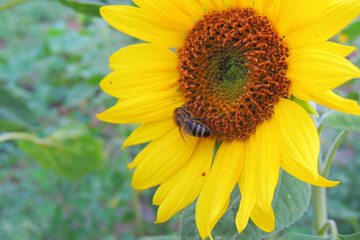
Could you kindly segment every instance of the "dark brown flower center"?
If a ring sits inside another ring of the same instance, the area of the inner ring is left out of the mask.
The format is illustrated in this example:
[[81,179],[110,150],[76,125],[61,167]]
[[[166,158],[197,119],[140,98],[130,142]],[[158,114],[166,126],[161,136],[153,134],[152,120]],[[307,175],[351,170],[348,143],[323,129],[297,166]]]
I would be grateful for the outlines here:
[[256,128],[262,122],[272,116],[274,104],[278,103],[279,97],[288,97],[289,81],[286,77],[287,59],[289,51],[282,39],[273,29],[268,19],[264,16],[260,16],[252,9],[231,8],[221,12],[210,12],[197,22],[187,35],[183,47],[178,49],[180,77],[179,79],[180,89],[186,99],[188,109],[196,118],[203,119],[202,123],[208,127],[211,132],[211,136],[215,137],[218,141],[230,141],[234,139],[245,140]]

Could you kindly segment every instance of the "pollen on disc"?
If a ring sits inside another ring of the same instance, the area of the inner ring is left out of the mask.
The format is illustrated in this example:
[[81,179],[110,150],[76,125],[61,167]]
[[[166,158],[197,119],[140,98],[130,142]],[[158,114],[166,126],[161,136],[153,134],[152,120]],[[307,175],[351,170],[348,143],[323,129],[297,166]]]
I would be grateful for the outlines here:
[[288,97],[290,81],[286,78],[287,60],[290,51],[285,44],[282,37],[278,35],[267,18],[259,15],[251,8],[244,9],[236,8],[231,8],[220,12],[213,11],[207,14],[197,22],[187,35],[183,46],[178,51],[180,77],[179,78],[179,88],[186,99],[188,109],[196,118],[203,119],[203,123],[209,128],[213,137],[220,141],[230,141],[235,139],[244,140],[253,132],[260,123],[272,116],[274,104],[278,102],[280,97]]

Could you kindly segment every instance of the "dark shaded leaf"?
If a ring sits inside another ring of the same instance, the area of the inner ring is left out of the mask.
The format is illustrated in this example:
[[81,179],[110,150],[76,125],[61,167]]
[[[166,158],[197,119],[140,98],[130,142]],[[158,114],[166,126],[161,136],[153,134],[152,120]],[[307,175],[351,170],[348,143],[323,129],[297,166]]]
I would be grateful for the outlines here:
[[99,11],[100,7],[104,5],[103,3],[99,1],[93,2],[82,0],[59,0],[59,2],[66,6],[71,8],[78,12],[86,14],[93,16],[99,17],[101,16]]
[[[309,185],[291,176],[283,171],[280,178],[279,183],[276,189],[273,202],[273,206],[275,214],[275,231],[271,233],[263,232],[253,224],[251,220],[243,232],[239,236],[235,224],[235,218],[239,206],[240,194],[237,186],[231,196],[231,201],[229,209],[227,211],[217,224],[212,232],[213,239],[234,239],[239,240],[252,239],[256,240],[264,238],[289,226],[297,221],[305,212],[309,204],[310,198],[310,190]],[[184,210],[182,220],[181,239],[188,240],[201,239],[195,224],[195,202]]]
[[25,102],[17,98],[1,87],[0,88],[0,131],[23,131],[35,128],[37,122],[36,120],[36,116],[30,111]]

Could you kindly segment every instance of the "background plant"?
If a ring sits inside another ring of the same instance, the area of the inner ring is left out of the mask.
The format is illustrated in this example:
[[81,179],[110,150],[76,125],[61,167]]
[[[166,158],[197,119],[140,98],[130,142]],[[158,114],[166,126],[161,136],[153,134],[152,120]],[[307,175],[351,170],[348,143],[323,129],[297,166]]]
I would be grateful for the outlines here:
[[[138,192],[130,187],[131,173],[126,166],[140,150],[141,146],[121,150],[122,143],[135,127],[131,125],[114,125],[102,123],[96,119],[95,114],[112,105],[115,100],[101,91],[98,85],[101,79],[111,71],[107,66],[109,56],[118,49],[138,41],[109,27],[99,16],[98,10],[100,6],[110,4],[132,4],[125,0],[80,1],[70,0],[37,1],[25,0],[0,0],[0,224],[0,239],[180,239],[194,239],[199,238],[194,225],[193,205],[184,211],[182,221],[179,216],[166,223],[153,225],[157,209],[150,204],[154,190]],[[269,234],[259,231],[251,223],[240,237],[235,234],[236,230],[232,224],[237,204],[224,216],[212,234],[221,239],[360,239],[360,204],[360,146],[359,141],[360,117],[338,113],[318,106],[320,118],[315,120],[319,126],[322,147],[321,160],[326,163],[320,168],[323,175],[329,174],[329,179],[340,180],[341,185],[326,190],[328,221],[321,231],[314,232],[313,226],[314,212],[310,206],[311,190],[308,185],[283,173],[274,200],[277,233]],[[349,45],[360,46],[360,20],[358,19],[332,40],[345,42]],[[360,81],[354,80],[337,90],[341,95],[355,100],[359,99]],[[359,54],[354,53],[347,57],[359,67],[360,63]],[[239,200],[239,193],[232,193],[234,203]],[[343,235],[356,233],[351,237]],[[328,235],[321,238],[314,235]]]

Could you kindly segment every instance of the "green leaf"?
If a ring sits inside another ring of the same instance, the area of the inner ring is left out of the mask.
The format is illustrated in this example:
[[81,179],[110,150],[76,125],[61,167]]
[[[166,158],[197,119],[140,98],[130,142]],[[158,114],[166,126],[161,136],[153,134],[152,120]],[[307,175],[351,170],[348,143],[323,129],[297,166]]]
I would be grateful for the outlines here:
[[35,128],[37,122],[36,120],[36,116],[30,111],[25,102],[17,98],[1,87],[0,88],[0,131],[21,131],[30,130]]
[[93,16],[99,17],[101,16],[99,11],[100,7],[104,5],[103,3],[97,1],[95,2],[91,2],[83,0],[59,0],[59,2],[68,7],[69,7],[78,12],[86,14]]
[[329,112],[322,115],[320,119],[321,124],[325,127],[343,130],[346,131],[352,131],[360,133],[360,116],[344,113],[333,110]]
[[[239,236],[235,224],[235,219],[239,204],[240,196],[238,187],[235,188],[231,196],[231,200],[229,208],[223,217],[219,221],[212,232],[214,239],[218,237],[222,239],[235,239],[239,240],[254,239],[262,239],[289,226],[297,221],[305,213],[310,201],[310,189],[308,184],[297,179],[282,171],[279,182],[274,195],[273,206],[275,214],[275,230],[271,233],[263,232],[253,224],[251,220],[243,232]],[[183,211],[181,233],[181,239],[186,240],[194,240],[201,239],[195,224],[195,209],[196,203],[193,203]]]
[[102,149],[103,147],[101,142],[93,137],[88,131],[86,127],[80,124],[71,124],[59,129],[59,130],[47,138],[54,144],[48,145],[41,145],[33,142],[22,140],[18,140],[18,146],[26,153],[33,158],[38,161],[41,166],[52,170],[60,175],[64,176],[72,180],[78,180],[90,172],[98,169],[101,165],[103,161]]
[[285,235],[279,238],[279,240],[331,240],[331,237],[321,237],[309,235],[294,233],[288,233],[290,234],[285,234]]

